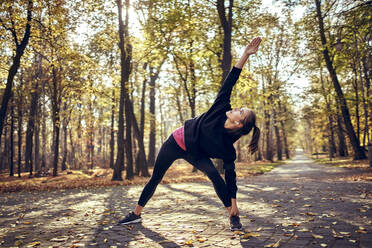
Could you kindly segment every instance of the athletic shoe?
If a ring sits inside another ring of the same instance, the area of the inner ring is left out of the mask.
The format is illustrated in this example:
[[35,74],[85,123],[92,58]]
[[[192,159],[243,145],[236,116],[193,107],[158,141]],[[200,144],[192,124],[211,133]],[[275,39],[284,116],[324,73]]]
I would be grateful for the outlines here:
[[231,231],[243,230],[242,229],[242,225],[241,225],[239,216],[231,216],[230,219],[230,223]]
[[137,215],[133,212],[132,212],[128,214],[125,218],[120,221],[119,220],[119,224],[124,224],[124,225],[128,224],[137,223],[141,222],[142,220],[140,215]]

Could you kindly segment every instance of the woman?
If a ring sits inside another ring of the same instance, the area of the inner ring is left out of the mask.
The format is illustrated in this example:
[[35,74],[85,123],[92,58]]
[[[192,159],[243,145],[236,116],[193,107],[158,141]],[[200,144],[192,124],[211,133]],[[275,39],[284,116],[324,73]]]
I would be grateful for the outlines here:
[[[230,97],[232,89],[239,77],[241,71],[249,56],[256,53],[262,38],[257,37],[248,45],[240,59],[230,72],[223,84],[211,108],[200,116],[186,121],[184,125],[172,133],[162,146],[156,160],[152,176],[144,188],[134,211],[130,213],[122,220],[118,223],[125,224],[136,223],[141,221],[141,214],[142,210],[155,191],[156,187],[160,182],[167,170],[175,160],[182,158],[206,174],[211,181],[218,196],[226,208],[230,219],[231,230],[239,230],[243,227],[240,222],[236,198],[237,189],[235,167],[234,162],[236,158],[236,153],[233,144],[236,141],[242,136],[248,134],[253,128],[253,134],[251,142],[249,146],[252,154],[257,150],[260,131],[256,126],[256,118],[255,114],[252,110],[245,108],[237,108],[231,109],[230,101]],[[211,158],[218,158],[223,160],[225,172],[225,182],[221,177],[210,159]]]

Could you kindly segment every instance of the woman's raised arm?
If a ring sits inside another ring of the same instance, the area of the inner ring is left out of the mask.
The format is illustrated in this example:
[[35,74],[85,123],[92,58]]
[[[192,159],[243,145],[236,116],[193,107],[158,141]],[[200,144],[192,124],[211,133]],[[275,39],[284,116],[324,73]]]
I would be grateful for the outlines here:
[[259,45],[261,41],[261,38],[259,37],[255,37],[245,49],[244,53],[243,54],[239,60],[236,64],[235,67],[241,69],[242,69],[249,57],[251,55],[256,53],[258,49]]

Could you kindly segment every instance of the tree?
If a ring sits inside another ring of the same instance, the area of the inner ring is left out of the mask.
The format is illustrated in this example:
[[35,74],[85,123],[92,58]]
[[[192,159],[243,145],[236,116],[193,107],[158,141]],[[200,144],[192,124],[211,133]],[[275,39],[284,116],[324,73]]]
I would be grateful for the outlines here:
[[130,180],[133,176],[133,169],[131,137],[131,133],[132,117],[129,112],[130,111],[129,102],[130,100],[126,88],[131,70],[131,65],[132,47],[129,41],[128,25],[129,15],[129,0],[125,0],[126,12],[125,23],[123,23],[122,12],[122,4],[121,0],[117,0],[118,15],[119,21],[119,46],[121,57],[121,80],[119,115],[118,129],[117,146],[117,158],[112,179],[113,180],[122,180],[121,172],[123,168],[124,162],[124,108],[125,106],[126,126],[126,132],[125,149],[127,156],[126,178]]
[[10,101],[14,78],[19,68],[21,58],[27,46],[30,37],[31,31],[31,25],[33,9],[33,0],[28,0],[27,5],[27,12],[26,23],[22,39],[23,40],[19,41],[19,30],[17,30],[15,25],[21,24],[13,18],[15,18],[14,13],[17,17],[19,10],[18,9],[14,10],[13,7],[13,1],[6,1],[2,3],[1,8],[4,12],[5,9],[8,19],[0,18],[0,22],[3,28],[11,33],[14,40],[15,46],[15,54],[11,67],[9,68],[6,86],[4,93],[2,97],[2,102],[0,110],[0,141],[1,137],[7,110],[9,99]]
[[338,103],[340,106],[345,125],[350,141],[354,151],[354,159],[358,160],[359,159],[365,159],[366,157],[365,153],[362,147],[360,146],[359,141],[356,136],[355,132],[350,119],[350,115],[343,92],[339,83],[337,75],[330,57],[327,45],[327,41],[324,28],[323,15],[321,9],[321,5],[320,0],[315,0],[316,10],[318,21],[319,29],[319,33],[323,47],[323,53],[326,64],[328,70],[338,97]]

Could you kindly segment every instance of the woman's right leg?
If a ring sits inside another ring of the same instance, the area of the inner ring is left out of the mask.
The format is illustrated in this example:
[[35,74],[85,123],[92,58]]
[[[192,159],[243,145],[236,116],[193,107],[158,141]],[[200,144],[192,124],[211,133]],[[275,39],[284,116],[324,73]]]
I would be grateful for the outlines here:
[[159,184],[168,169],[172,164],[176,160],[185,156],[185,151],[181,149],[174,139],[172,134],[166,141],[165,141],[160,150],[157,156],[153,171],[152,176],[149,181],[144,188],[139,199],[138,204],[134,212],[137,216],[140,214],[143,208],[154,193],[158,184]]

